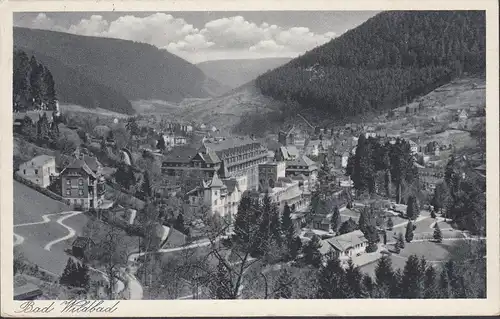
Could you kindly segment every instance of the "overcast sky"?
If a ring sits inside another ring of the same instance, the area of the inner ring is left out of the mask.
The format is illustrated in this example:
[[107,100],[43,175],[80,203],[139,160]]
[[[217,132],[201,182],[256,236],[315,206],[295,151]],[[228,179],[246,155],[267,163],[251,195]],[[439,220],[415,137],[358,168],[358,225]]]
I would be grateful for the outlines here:
[[362,23],[377,13],[373,11],[334,11],[310,12],[278,11],[250,12],[226,12],[117,12],[41,13],[14,13],[14,25],[23,27],[52,30],[84,35],[118,38],[148,43],[175,54],[191,62],[196,63],[208,60],[277,57],[294,57],[322,44],[352,28]]

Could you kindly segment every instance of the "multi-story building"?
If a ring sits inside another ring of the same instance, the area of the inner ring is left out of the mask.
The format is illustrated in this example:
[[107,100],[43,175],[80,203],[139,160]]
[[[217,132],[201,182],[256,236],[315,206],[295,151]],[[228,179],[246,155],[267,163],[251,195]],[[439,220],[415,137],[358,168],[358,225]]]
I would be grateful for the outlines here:
[[55,157],[46,155],[41,155],[36,157],[35,157],[29,161],[24,163],[19,166],[18,175],[34,183],[43,187],[48,187],[51,182],[51,177],[57,175],[55,161]]
[[96,158],[85,155],[77,155],[74,161],[63,169],[60,174],[61,182],[62,197],[66,199],[67,203],[72,207],[81,209],[96,208],[103,202],[105,190],[105,180],[101,173],[102,166]]
[[185,199],[192,213],[196,216],[196,214],[206,214],[204,213],[217,214],[224,218],[229,222],[232,223],[237,213],[239,203],[243,194],[246,190],[246,176],[241,176],[222,179],[219,177],[217,172],[215,172],[210,180],[202,180],[201,184],[187,193]]
[[260,188],[261,192],[267,192],[282,212],[286,203],[290,206],[295,205],[297,211],[299,211],[306,207],[309,203],[309,199],[308,178],[302,175],[286,177],[286,163],[283,161],[276,161],[265,163],[259,165],[259,172]]
[[267,161],[268,151],[261,143],[249,138],[219,138],[217,139],[206,139],[202,142],[202,146],[197,149],[190,147],[184,147],[174,148],[170,154],[168,154],[162,165],[162,172],[170,176],[188,175],[191,172],[201,173],[201,177],[205,179],[212,178],[215,172],[223,179],[234,177],[247,176],[247,189],[258,190],[259,182],[258,174],[259,176],[258,165]]

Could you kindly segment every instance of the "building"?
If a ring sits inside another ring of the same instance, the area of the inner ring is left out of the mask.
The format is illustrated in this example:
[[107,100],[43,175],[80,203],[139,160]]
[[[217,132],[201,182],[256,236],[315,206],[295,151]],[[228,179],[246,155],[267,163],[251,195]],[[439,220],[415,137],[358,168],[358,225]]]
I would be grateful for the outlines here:
[[283,161],[275,161],[271,162],[259,164],[259,191],[264,192],[271,188],[275,187],[276,182],[281,178],[284,178],[286,175],[286,163]]
[[322,141],[318,140],[311,140],[307,145],[305,148],[305,154],[309,156],[313,156],[315,157],[319,156],[320,149],[323,149]]
[[24,275],[15,275],[13,280],[14,286],[14,300],[35,300],[39,299],[43,296],[43,292],[39,287],[34,284],[29,282]]
[[301,155],[300,154],[296,146],[290,145],[292,146],[282,146],[278,148],[275,154],[276,160],[281,161],[286,161],[293,160],[299,157]]
[[162,164],[162,171],[169,176],[184,175],[189,172],[202,172],[202,176],[205,180],[211,178],[216,171],[222,179],[234,177],[247,176],[247,183],[246,188],[251,189],[258,190],[259,181],[258,178],[259,173],[258,169],[258,165],[267,161],[268,151],[261,143],[249,138],[220,138],[218,139],[206,139],[202,142],[202,146],[197,149],[190,147],[181,147],[173,149],[171,153],[167,155]]
[[320,252],[325,255],[332,252],[340,259],[344,261],[348,259],[359,255],[365,252],[368,241],[361,230],[357,230],[352,232],[330,238],[321,241],[321,245]]
[[349,152],[345,152],[339,153],[335,152],[333,156],[333,164],[335,168],[346,168],[348,163],[349,155],[350,155]]
[[294,145],[298,147],[299,148],[303,148],[305,145],[305,138],[302,133],[298,130],[296,130],[295,126],[292,126],[289,130],[285,131],[286,130],[280,130],[278,134],[278,142],[283,146],[289,146]]
[[102,167],[98,160],[94,157],[83,155],[82,156],[77,154],[75,160],[63,169],[60,174],[61,180],[62,197],[66,200],[68,204],[74,208],[84,209],[97,208],[103,202],[105,190],[105,180],[101,173]]
[[41,155],[36,157],[35,157],[29,161],[19,165],[18,175],[44,188],[49,186],[51,182],[51,178],[57,175],[55,161],[55,157],[46,155]]
[[435,141],[431,141],[426,145],[424,149],[426,154],[431,154],[437,156],[441,155],[440,154],[440,148],[441,148],[439,143]]
[[217,214],[232,223],[237,213],[239,203],[246,189],[246,176],[232,177],[233,178],[223,179],[219,178],[218,174],[216,171],[210,180],[201,182],[201,184],[185,194],[185,199],[193,215],[206,213]]
[[419,150],[419,147],[417,143],[412,140],[410,140],[408,141],[410,145],[410,149],[412,153],[413,154],[417,154]]
[[466,121],[468,118],[468,114],[466,110],[465,109],[463,110],[459,110],[457,113],[456,119],[459,121]]
[[305,155],[303,155],[298,157],[291,160],[286,160],[286,170],[285,172],[287,177],[295,176],[299,175],[303,175],[307,177],[308,181],[311,186],[316,184],[318,167],[316,163],[310,159]]

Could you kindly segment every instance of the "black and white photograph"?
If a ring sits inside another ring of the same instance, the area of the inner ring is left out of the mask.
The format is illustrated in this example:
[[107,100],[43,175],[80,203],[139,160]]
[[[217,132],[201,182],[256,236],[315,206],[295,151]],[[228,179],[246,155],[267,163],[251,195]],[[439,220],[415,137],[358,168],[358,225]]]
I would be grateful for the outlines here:
[[[100,301],[159,300],[345,299],[487,299],[490,295],[488,259],[487,235],[499,240],[498,229],[487,232],[487,116],[498,126],[498,105],[487,105],[487,12],[483,10],[380,10],[252,11],[54,11],[12,12],[12,27],[12,53],[11,101],[12,135],[12,285],[14,301]],[[498,210],[491,213],[498,224]]]

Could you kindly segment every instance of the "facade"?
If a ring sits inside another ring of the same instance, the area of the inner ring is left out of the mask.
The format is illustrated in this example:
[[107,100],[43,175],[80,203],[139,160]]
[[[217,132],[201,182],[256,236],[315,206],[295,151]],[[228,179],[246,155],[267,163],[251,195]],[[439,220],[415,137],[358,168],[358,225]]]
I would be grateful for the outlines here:
[[349,152],[344,152],[342,153],[335,153],[333,157],[333,164],[335,168],[346,168],[348,163],[349,156]]
[[105,181],[101,173],[101,165],[96,158],[85,155],[81,156],[77,155],[77,158],[70,164],[62,170],[60,174],[61,180],[62,197],[66,200],[68,204],[74,208],[82,209],[97,208],[103,202],[105,190]]
[[283,160],[278,162],[274,161],[276,162],[271,162],[259,164],[259,190],[264,192],[271,188],[275,187],[276,182],[281,178],[285,178],[286,164]]
[[243,194],[246,190],[246,176],[233,177],[226,179],[222,179],[219,177],[217,172],[215,172],[211,179],[206,181],[202,181],[201,185],[195,188],[187,193],[185,199],[192,213],[195,214],[206,213],[202,210],[205,210],[212,215],[217,214],[230,222],[234,221],[238,208],[238,206]]
[[289,146],[294,145],[300,148],[303,148],[305,144],[305,138],[302,133],[297,130],[296,130],[295,126],[293,126],[288,130],[287,131],[281,130],[278,134],[278,141],[281,145],[285,146]]
[[361,230],[357,230],[352,232],[337,236],[327,239],[321,241],[321,245],[320,252],[324,255],[333,252],[339,259],[344,260],[354,257],[365,252],[368,241]]
[[46,155],[40,155],[27,162],[24,163],[19,166],[18,175],[44,188],[49,186],[51,182],[51,177],[57,175],[55,161],[55,157]]
[[258,176],[259,174],[258,165],[267,161],[268,151],[261,143],[249,138],[221,138],[219,139],[205,139],[201,147],[197,149],[186,147],[178,150],[174,149],[167,157],[162,164],[162,171],[166,174],[172,176],[181,175],[191,172],[201,172],[204,179],[210,179],[216,171],[222,179],[234,177],[247,176],[247,182],[246,188],[258,191],[259,181]]
[[417,154],[419,149],[419,147],[417,143],[411,140],[409,140],[410,148],[410,149],[412,153],[413,154]]
[[260,189],[261,193],[267,192],[274,202],[276,202],[280,211],[284,209],[285,203],[290,206],[295,205],[296,211],[300,211],[306,208],[309,204],[310,199],[309,186],[309,179],[303,175],[299,175],[288,177],[286,177],[286,163],[283,161],[274,161],[259,165],[259,171]]
[[289,177],[301,175],[306,176],[311,187],[316,184],[317,178],[317,170],[318,172],[317,164],[306,156],[304,155],[292,160],[286,161],[286,176]]

